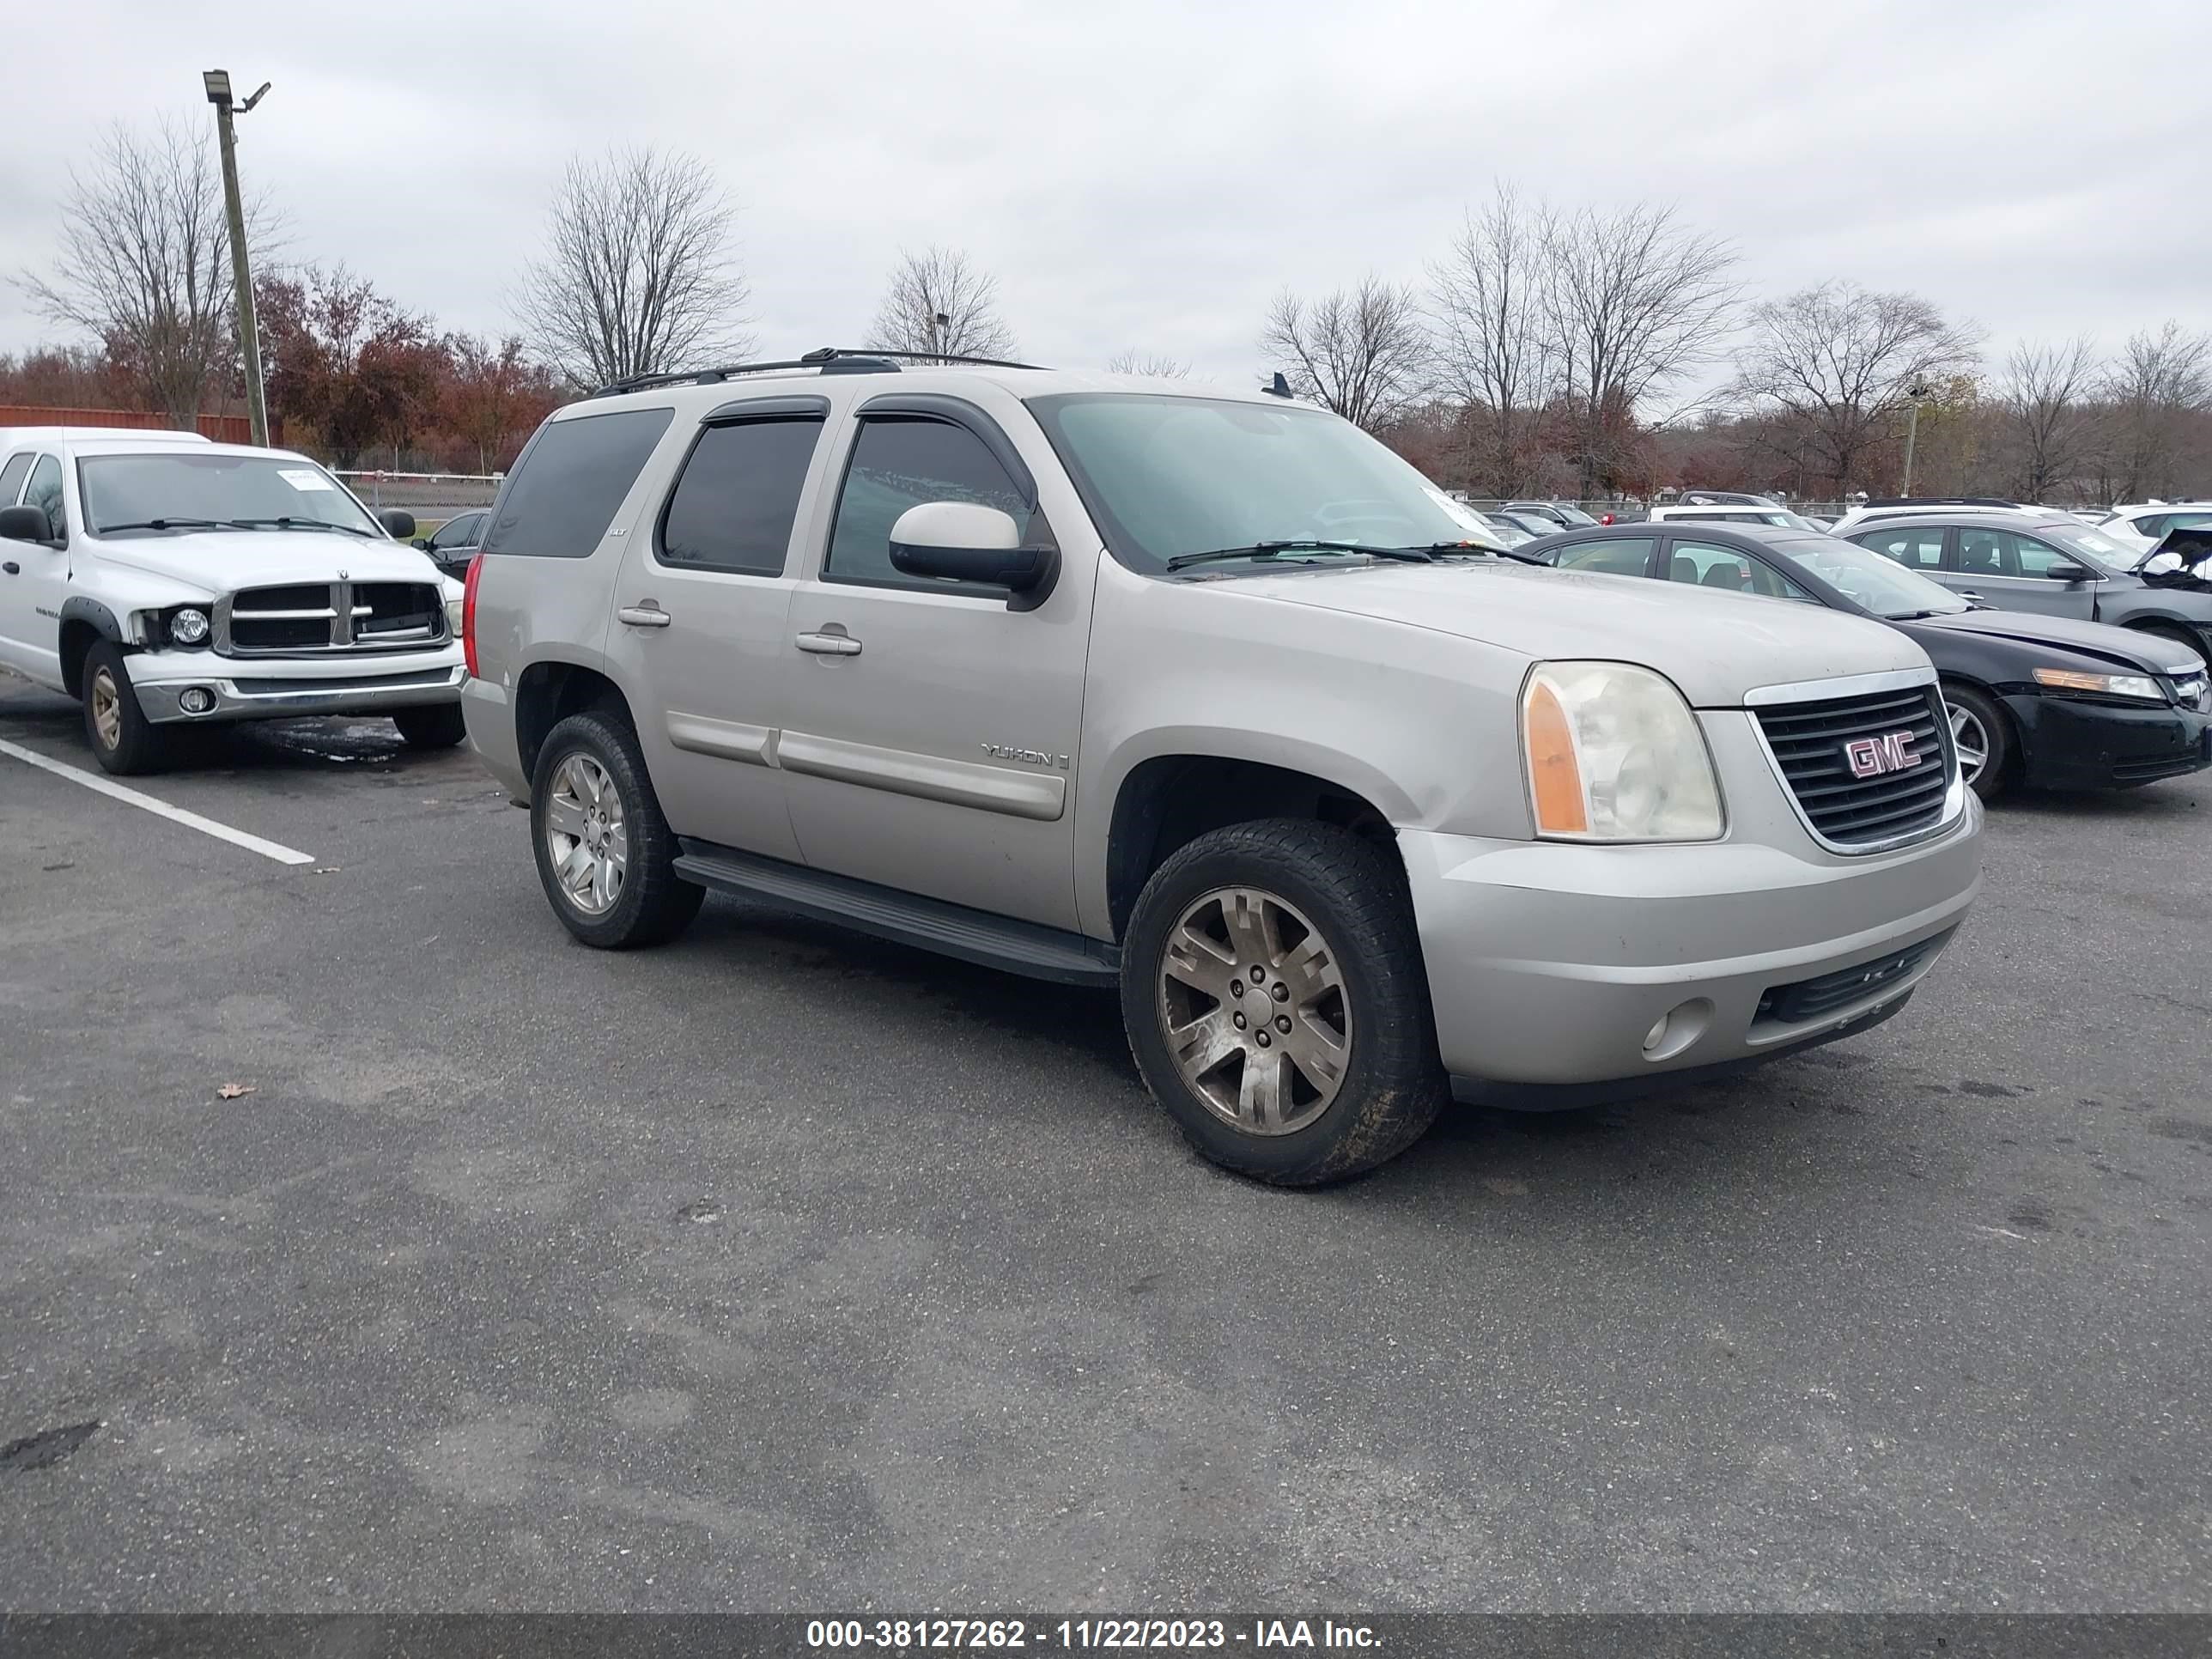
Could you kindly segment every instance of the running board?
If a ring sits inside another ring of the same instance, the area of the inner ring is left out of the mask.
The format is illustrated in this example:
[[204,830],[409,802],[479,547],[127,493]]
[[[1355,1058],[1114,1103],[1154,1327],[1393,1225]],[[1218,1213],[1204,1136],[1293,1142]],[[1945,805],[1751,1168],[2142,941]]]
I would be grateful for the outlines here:
[[708,888],[940,954],[1040,980],[1100,988],[1113,988],[1119,984],[1119,947],[1069,931],[1047,927],[846,877],[837,876],[686,837],[673,867],[679,877]]

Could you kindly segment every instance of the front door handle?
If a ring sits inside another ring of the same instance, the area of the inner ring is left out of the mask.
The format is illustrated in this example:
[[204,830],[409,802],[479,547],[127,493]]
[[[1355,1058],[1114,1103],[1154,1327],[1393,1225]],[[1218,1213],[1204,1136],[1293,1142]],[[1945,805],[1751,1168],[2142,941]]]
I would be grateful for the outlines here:
[[816,654],[848,656],[860,654],[862,649],[862,641],[842,632],[802,632],[796,635],[796,644],[800,651]]
[[15,575],[20,574],[20,565],[15,561],[0,562],[0,570],[9,575]]
[[651,601],[646,601],[639,605],[621,607],[617,613],[617,620],[629,626],[645,628],[665,628],[672,623],[672,616]]

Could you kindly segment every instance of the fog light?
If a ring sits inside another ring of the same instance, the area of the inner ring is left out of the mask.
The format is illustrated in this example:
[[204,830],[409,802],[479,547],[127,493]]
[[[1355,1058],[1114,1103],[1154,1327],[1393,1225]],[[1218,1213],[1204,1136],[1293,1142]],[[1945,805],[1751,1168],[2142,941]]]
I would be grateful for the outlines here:
[[1644,1048],[1648,1052],[1659,1047],[1664,1040],[1670,1016],[1663,1014],[1651,1027],[1643,1044]]
[[186,689],[180,694],[179,705],[185,713],[191,714],[203,714],[211,712],[216,705],[215,694],[207,688],[196,686]]
[[179,644],[197,645],[208,639],[210,625],[207,615],[200,610],[186,607],[175,611],[170,623],[171,637]]
[[1694,998],[1677,1006],[1653,1024],[1643,1042],[1643,1051],[1648,1061],[1668,1060],[1684,1053],[1706,1032],[1714,1011],[1712,1002],[1704,998]]

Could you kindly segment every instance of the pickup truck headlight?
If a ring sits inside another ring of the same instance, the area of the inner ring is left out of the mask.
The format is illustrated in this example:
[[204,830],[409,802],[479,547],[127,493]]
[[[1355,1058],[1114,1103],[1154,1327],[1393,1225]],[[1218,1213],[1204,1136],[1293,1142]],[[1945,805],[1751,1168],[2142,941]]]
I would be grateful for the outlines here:
[[205,611],[197,607],[185,606],[170,614],[167,626],[170,638],[181,646],[196,646],[204,643],[209,637],[210,628],[210,620]]
[[2033,679],[2040,685],[2055,689],[2149,701],[2162,703],[2169,699],[2156,680],[2145,675],[2116,675],[2039,667],[2033,671]]
[[1674,684],[1650,669],[1615,662],[1553,662],[1536,665],[1524,687],[1522,708],[1524,759],[1537,831],[1543,837],[1599,842],[1669,842],[1715,840],[1723,829],[1717,780],[1696,717]]

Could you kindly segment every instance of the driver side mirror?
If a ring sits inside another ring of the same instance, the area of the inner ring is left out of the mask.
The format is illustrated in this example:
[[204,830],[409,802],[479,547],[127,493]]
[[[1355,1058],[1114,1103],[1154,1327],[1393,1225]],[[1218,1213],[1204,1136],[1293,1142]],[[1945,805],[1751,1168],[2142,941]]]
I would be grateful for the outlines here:
[[404,541],[412,538],[416,533],[416,520],[411,514],[400,509],[386,509],[377,514],[378,521],[394,539]]
[[2072,562],[2061,562],[2050,566],[2045,573],[2046,579],[2070,583],[2094,579],[2094,573],[2084,565]]
[[889,553],[893,568],[906,574],[1003,587],[1015,597],[1011,608],[1030,609],[1046,596],[1058,571],[1059,554],[1056,546],[1023,545],[1013,517],[997,508],[969,502],[938,501],[921,503],[903,512],[890,530]]
[[43,544],[52,541],[52,527],[42,508],[30,506],[11,506],[0,509],[0,539]]

